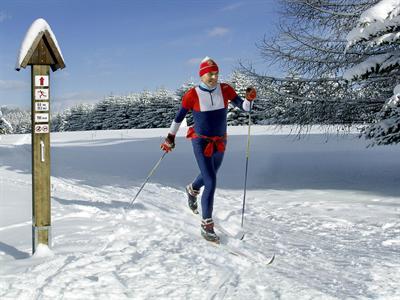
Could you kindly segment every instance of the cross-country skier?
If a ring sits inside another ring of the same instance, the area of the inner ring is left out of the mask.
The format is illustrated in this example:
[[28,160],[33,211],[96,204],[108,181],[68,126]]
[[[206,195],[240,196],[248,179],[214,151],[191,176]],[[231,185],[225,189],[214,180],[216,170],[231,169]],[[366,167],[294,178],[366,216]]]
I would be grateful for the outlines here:
[[188,198],[188,204],[191,210],[197,214],[197,198],[200,192],[201,187],[205,186],[201,199],[202,214],[201,233],[206,240],[218,243],[219,239],[214,230],[214,223],[212,217],[214,200],[214,196],[217,180],[217,172],[222,162],[227,141],[227,121],[228,103],[230,102],[244,111],[250,111],[251,107],[251,101],[255,99],[256,93],[255,88],[248,88],[246,92],[246,100],[239,97],[232,87],[225,83],[218,83],[219,69],[215,61],[208,57],[206,57],[201,61],[199,73],[201,80],[200,85],[192,88],[186,92],[182,99],[182,104],[171,125],[168,135],[165,140],[161,145],[161,149],[166,152],[170,152],[175,146],[175,136],[188,111],[191,110],[193,114],[194,125],[188,129],[187,138],[191,139],[194,153],[200,172],[196,179],[186,187],[186,191]]

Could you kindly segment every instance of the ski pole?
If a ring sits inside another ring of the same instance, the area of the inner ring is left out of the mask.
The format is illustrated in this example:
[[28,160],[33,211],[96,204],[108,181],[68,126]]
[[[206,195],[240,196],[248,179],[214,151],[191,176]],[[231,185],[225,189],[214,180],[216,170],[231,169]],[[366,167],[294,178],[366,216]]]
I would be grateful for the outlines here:
[[158,161],[152,169],[143,183],[133,199],[131,201],[127,208],[131,208],[132,205],[137,198],[140,193],[145,185],[153,174],[158,167],[161,162],[167,153],[168,152],[164,152],[160,159]]
[[[247,141],[246,158],[245,173],[244,186],[243,203],[242,210],[241,229],[243,229],[244,222],[245,204],[246,197],[247,183],[248,166],[250,147],[250,139],[251,119],[251,111],[250,109],[248,116],[248,132]],[[241,239],[243,239],[244,235],[243,234]]]

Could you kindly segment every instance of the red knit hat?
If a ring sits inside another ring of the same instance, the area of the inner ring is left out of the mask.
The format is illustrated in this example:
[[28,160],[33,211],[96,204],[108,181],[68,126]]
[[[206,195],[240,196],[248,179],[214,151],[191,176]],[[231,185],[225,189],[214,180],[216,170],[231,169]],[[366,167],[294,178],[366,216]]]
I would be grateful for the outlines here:
[[218,66],[215,62],[214,60],[207,56],[201,62],[199,72],[200,77],[207,73],[212,72],[219,72]]

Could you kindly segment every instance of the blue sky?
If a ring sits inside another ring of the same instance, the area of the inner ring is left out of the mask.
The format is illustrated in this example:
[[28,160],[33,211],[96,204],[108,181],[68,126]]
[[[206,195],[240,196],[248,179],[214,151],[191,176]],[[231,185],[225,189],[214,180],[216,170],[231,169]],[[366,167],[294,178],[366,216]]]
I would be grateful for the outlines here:
[[0,8],[0,105],[30,107],[30,67],[18,72],[14,70],[16,58],[22,41],[26,32],[34,20],[41,17],[48,22],[57,38],[65,60],[66,68],[51,74],[51,98],[53,111],[78,103],[98,101],[111,94],[122,95],[147,89],[152,90],[161,87],[174,90],[190,79],[198,80],[198,64],[205,55],[213,57],[219,65],[221,76],[228,76],[238,65],[239,60],[250,61],[262,72],[266,72],[268,67],[264,64],[256,45],[266,35],[272,35],[278,22],[278,0],[268,0],[261,1],[183,0],[63,0],[1,0]]

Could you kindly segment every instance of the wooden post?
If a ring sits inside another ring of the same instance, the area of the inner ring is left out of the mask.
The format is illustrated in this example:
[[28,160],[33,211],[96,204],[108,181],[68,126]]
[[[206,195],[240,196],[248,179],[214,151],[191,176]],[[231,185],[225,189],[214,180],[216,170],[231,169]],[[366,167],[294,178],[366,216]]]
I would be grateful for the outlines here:
[[31,82],[32,92],[31,96],[32,128],[32,214],[32,251],[34,254],[40,243],[51,247],[51,207],[50,176],[50,66],[53,71],[65,67],[62,55],[54,35],[46,21],[42,19],[38,19],[30,27],[22,44],[19,56],[17,62],[16,71],[31,64]]
[[35,252],[38,244],[42,244],[51,246],[51,212],[50,189],[50,132],[49,128],[50,108],[50,69],[48,65],[32,65],[31,69],[32,95],[32,181],[32,212],[33,216],[32,233],[32,251]]

